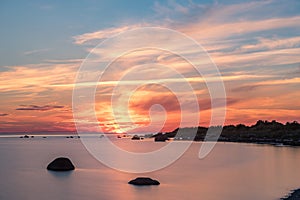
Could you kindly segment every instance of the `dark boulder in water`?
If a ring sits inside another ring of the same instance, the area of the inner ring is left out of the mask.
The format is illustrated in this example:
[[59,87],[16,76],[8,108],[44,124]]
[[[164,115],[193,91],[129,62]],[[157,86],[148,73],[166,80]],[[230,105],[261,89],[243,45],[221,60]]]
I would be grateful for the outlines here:
[[63,157],[59,157],[54,160],[47,166],[47,170],[58,171],[67,171],[74,170],[75,168],[71,161],[70,160],[70,159]]
[[139,177],[135,179],[128,182],[128,184],[138,185],[142,186],[143,185],[159,185],[160,183],[159,181],[151,179],[152,178],[144,177]]

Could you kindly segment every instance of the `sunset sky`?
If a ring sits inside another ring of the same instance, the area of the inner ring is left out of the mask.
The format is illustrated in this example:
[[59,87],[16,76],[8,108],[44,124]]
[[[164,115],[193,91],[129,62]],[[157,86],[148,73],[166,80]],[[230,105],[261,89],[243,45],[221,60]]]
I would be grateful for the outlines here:
[[[72,109],[72,94],[77,71],[84,60],[96,45],[108,38],[123,31],[132,30],[141,27],[160,27],[172,29],[184,34],[201,44],[218,68],[223,79],[226,92],[227,111],[225,124],[252,124],[259,120],[276,120],[284,123],[288,121],[300,121],[300,0],[277,0],[255,1],[232,0],[226,1],[205,0],[201,1],[143,1],[139,0],[129,1],[32,1],[13,1],[5,0],[0,2],[0,90],[1,94],[0,115],[0,132],[75,131]],[[128,108],[121,105],[111,105],[111,99],[114,95],[120,98],[128,93],[131,85],[123,81],[123,93],[113,94],[115,83],[123,75],[125,68],[148,63],[154,59],[156,63],[170,66],[184,74],[192,74],[191,67],[177,56],[148,49],[134,52],[116,60],[104,78],[104,84],[98,83],[95,99],[95,111],[100,125],[104,132],[136,132],[171,131],[180,125],[181,112],[194,113],[193,109],[187,106],[185,111],[180,109],[178,96],[161,84],[140,84],[141,77],[145,80],[159,79],[161,83],[170,82],[170,72],[156,70],[150,65],[146,65],[128,79],[139,87],[131,94]],[[188,77],[198,99],[200,120],[199,125],[209,126],[211,116],[209,92],[201,78]],[[190,103],[185,90],[180,90],[181,83],[172,78],[172,84],[179,88],[179,96],[185,103]],[[153,104],[160,104],[165,110],[166,116],[162,115],[161,108],[152,109],[150,120],[149,110]],[[190,54],[194,53],[191,49],[174,41],[175,46]],[[191,125],[187,119],[182,125],[187,126]],[[115,54],[113,49],[107,52],[110,56]],[[146,127],[152,119],[152,127]],[[116,123],[113,113],[119,118]],[[86,131],[94,131],[87,126]],[[216,75],[210,74],[211,80]],[[128,113],[130,117],[123,117]],[[144,42],[152,39],[146,38]],[[88,125],[90,120],[86,119]]]

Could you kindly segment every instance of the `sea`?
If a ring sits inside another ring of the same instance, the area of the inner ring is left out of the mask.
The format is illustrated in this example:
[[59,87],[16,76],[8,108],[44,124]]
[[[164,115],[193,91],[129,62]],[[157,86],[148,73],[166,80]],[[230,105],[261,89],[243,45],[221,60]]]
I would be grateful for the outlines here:
[[[71,138],[64,135],[36,135],[32,138],[19,138],[19,135],[6,135],[0,137],[0,200],[54,200],[147,200],[197,200],[201,199],[206,200],[277,200],[289,194],[290,190],[300,188],[300,147],[265,145],[261,144],[229,143],[219,142],[211,152],[204,159],[199,159],[198,155],[202,142],[193,142],[189,148],[178,160],[166,167],[156,171],[145,173],[127,173],[110,168],[96,159],[87,151],[80,138],[75,136]],[[132,152],[146,152],[161,148],[170,142],[155,142],[151,139],[139,140],[132,140],[128,138],[118,138],[114,135],[108,137],[118,146]],[[53,172],[46,169],[47,165],[57,157],[69,157],[76,168],[73,172]],[[158,186],[135,186],[127,183],[137,177],[150,177],[162,183]],[[94,137],[95,142],[101,144],[104,137]],[[182,143],[187,141],[169,141]],[[125,163],[131,160],[124,160]]]

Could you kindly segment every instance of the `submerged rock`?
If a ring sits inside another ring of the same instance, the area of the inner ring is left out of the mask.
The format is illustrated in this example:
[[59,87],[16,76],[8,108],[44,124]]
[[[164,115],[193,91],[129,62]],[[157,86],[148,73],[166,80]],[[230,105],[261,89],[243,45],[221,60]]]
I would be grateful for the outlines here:
[[128,182],[128,184],[139,185],[159,185],[160,183],[159,181],[151,179],[152,178],[144,177],[139,177],[135,179]]
[[71,161],[70,160],[70,159],[63,157],[59,157],[54,160],[47,166],[47,170],[58,171],[65,171],[74,170],[75,168]]

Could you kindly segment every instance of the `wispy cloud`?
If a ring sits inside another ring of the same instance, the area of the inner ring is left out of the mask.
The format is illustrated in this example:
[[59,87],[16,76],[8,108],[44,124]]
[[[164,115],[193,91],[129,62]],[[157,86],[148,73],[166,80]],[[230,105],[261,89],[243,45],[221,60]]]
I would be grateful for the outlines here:
[[[296,91],[300,83],[299,77],[300,51],[300,15],[289,11],[296,5],[296,0],[287,1],[281,0],[267,0],[245,2],[233,4],[222,4],[216,2],[212,4],[200,4],[189,1],[179,3],[175,1],[168,1],[164,3],[153,3],[153,17],[142,23],[138,20],[118,26],[106,28],[96,31],[73,36],[73,43],[89,53],[95,45],[107,38],[125,31],[147,26],[160,26],[175,29],[193,38],[203,46],[220,69],[227,92],[228,111],[227,116],[228,123],[251,123],[258,119],[268,119],[275,117],[282,120],[299,119],[299,95]],[[144,132],[148,124],[152,121],[156,130],[163,118],[158,110],[154,110],[155,119],[149,116],[149,110],[153,104],[162,104],[168,112],[166,130],[170,130],[179,125],[180,117],[176,96],[161,91],[155,84],[168,84],[180,89],[179,96],[183,98],[188,92],[184,90],[183,82],[189,82],[195,89],[194,93],[198,96],[201,113],[201,123],[209,124],[211,108],[210,96],[205,85],[205,80],[202,76],[196,76],[188,64],[178,56],[170,55],[170,53],[147,50],[139,50],[123,56],[110,65],[109,70],[98,69],[93,72],[85,74],[87,81],[76,85],[84,87],[97,86],[96,99],[96,112],[99,123],[85,121],[92,127],[100,125],[106,131],[111,132],[118,131],[121,127],[125,131],[135,130],[138,125]],[[65,111],[70,105],[72,91],[77,71],[84,59],[74,59],[66,60],[46,60],[42,63],[34,65],[8,66],[6,70],[0,72],[0,91],[7,97],[3,102],[0,116],[4,116],[8,113],[6,124],[0,125],[2,129],[14,126],[19,130],[25,127],[37,127],[41,129],[49,127],[60,130],[74,128],[71,110]],[[111,100],[116,85],[124,89],[119,93],[115,93],[118,100],[122,98],[122,92],[126,94],[131,93],[130,88],[139,87],[138,91],[132,93],[129,111],[119,105],[112,107]],[[128,43],[119,43],[114,49],[96,49],[95,53],[106,59],[112,58],[127,47]],[[168,66],[185,76],[185,79],[178,78],[166,70],[156,70],[151,64],[132,73],[132,66],[139,67],[146,63],[153,63]],[[193,55],[195,52],[189,47],[173,42],[170,46],[175,47],[185,54]],[[38,49],[24,52],[24,55],[35,55],[51,49]],[[208,74],[206,81],[211,82],[219,81],[217,74]],[[149,43],[155,35],[149,33],[149,37],[144,37],[143,43]],[[103,78],[99,81],[88,81],[103,73]],[[112,109],[120,114],[117,123]],[[86,110],[81,114],[89,116],[94,111]],[[33,97],[39,105],[30,105]],[[162,37],[158,43],[163,43],[168,39]],[[124,77],[129,72],[126,80],[119,81],[120,77]],[[22,111],[50,111],[48,112],[20,112]],[[209,71],[203,60],[203,69]],[[189,104],[189,99],[185,98],[185,104]],[[15,105],[25,104],[16,109]],[[22,98],[16,96],[22,93]],[[193,108],[186,107],[192,112]],[[40,125],[36,123],[38,117]],[[129,113],[129,117],[124,116]]]
[[49,48],[45,48],[43,49],[39,49],[27,51],[24,52],[24,55],[28,56],[29,55],[40,54],[38,53],[46,52],[50,50]]
[[46,105],[42,106],[32,105],[20,105],[20,107],[18,108],[16,108],[16,110],[31,111],[47,111],[56,109],[60,109],[64,108],[64,106],[54,105]]
[[241,47],[240,50],[245,52],[254,51],[272,50],[277,49],[287,49],[300,47],[300,37],[293,37],[289,38],[258,38],[258,42],[255,44],[246,44]]
[[296,78],[285,79],[277,80],[272,80],[262,81],[251,84],[246,85],[235,88],[232,91],[238,92],[243,91],[250,91],[255,89],[259,87],[270,86],[280,85],[295,84],[300,84],[300,78],[298,77]]
[[72,64],[72,63],[76,65],[76,64],[81,63],[85,60],[83,59],[55,59],[57,60],[51,59],[47,60],[46,58],[45,63],[58,64]]
[[[224,5],[217,3],[210,5],[197,4],[192,2],[184,4],[171,1],[164,5],[160,3],[155,3],[154,8],[157,17],[164,20],[152,20],[149,26],[161,26],[175,29],[190,36],[201,44],[208,52],[223,74],[222,79],[229,88],[227,101],[230,113],[229,118],[231,122],[238,122],[241,117],[238,113],[240,108],[245,110],[245,119],[254,120],[261,118],[266,119],[271,115],[261,113],[271,106],[266,103],[258,110],[249,105],[256,104],[250,100],[255,99],[259,102],[268,91],[264,87],[273,87],[272,95],[276,95],[276,89],[289,85],[293,86],[300,83],[297,77],[287,74],[283,76],[283,66],[299,66],[300,60],[300,39],[297,33],[300,26],[300,15],[286,15],[285,10],[289,7],[282,1],[268,0],[270,1],[257,1]],[[135,77],[148,78],[149,82],[175,84],[179,87],[183,81],[188,81],[194,85],[204,84],[203,77],[189,77],[192,73],[191,69],[179,58],[160,52],[140,51],[121,58],[112,71],[114,75],[105,74],[107,79],[99,83],[85,82],[81,86],[96,85],[107,87],[100,92],[102,96],[113,91],[106,88],[119,84],[128,86],[145,84],[145,79],[139,80]],[[177,123],[177,116],[176,100],[170,95],[165,96],[156,91],[148,92],[144,90],[132,95],[136,98],[131,105],[133,109],[131,113],[133,121],[143,126],[149,123],[148,113],[151,106],[155,103],[163,104],[169,112],[167,116]],[[166,76],[163,72],[151,72],[150,68],[146,70],[139,70],[140,74],[133,74],[134,79],[119,81],[115,79],[124,75],[128,66],[137,66],[147,62],[158,63],[172,67],[188,77],[184,80]],[[73,37],[75,38],[75,44],[85,46],[89,44],[95,44],[113,34],[140,27],[140,24],[129,24],[129,25],[106,29]],[[209,118],[210,114],[210,104],[209,97],[205,97],[206,93],[198,89],[196,92],[202,100],[198,102],[202,110],[202,116]],[[109,130],[113,130],[116,125],[109,125],[109,121],[113,120],[113,116],[107,117],[111,109],[107,100],[107,108],[101,107],[106,112],[105,116],[100,108],[98,114],[102,116],[100,121],[104,121]],[[296,115],[290,108],[287,99],[282,99],[282,105],[270,104],[279,110],[290,109],[287,113],[291,118]],[[118,48],[112,52],[106,52],[107,49],[94,52],[109,58],[116,55],[118,51],[129,44],[118,44]],[[129,119],[124,119],[122,125],[127,130],[134,129]],[[193,54],[193,50],[187,47],[176,44],[182,52]],[[218,79],[212,74],[206,80],[211,82]],[[247,95],[247,91],[253,95],[251,92],[258,91],[255,97]],[[279,10],[276,15],[270,15],[268,11]],[[158,81],[153,79],[152,74],[156,75]],[[63,87],[69,87],[72,85],[56,85]],[[248,104],[253,111],[246,109]],[[161,43],[165,42],[165,38],[162,38]],[[283,34],[289,30],[289,34]],[[210,120],[204,120],[206,124]],[[90,52],[93,49],[86,49]]]
[[204,22],[197,24],[190,24],[186,27],[182,27],[182,31],[197,38],[201,41],[206,38],[209,39],[224,39],[230,37],[237,36],[241,36],[252,33],[264,31],[269,31],[277,29],[298,27],[300,23],[300,16],[295,16],[293,17],[289,17],[275,18],[259,20],[245,20],[238,22],[234,21],[225,23],[214,24],[212,25]]
[[[210,54],[213,59],[220,68],[228,66],[233,69],[252,66],[265,65],[294,64],[300,62],[299,57],[299,46],[300,40],[297,34],[297,27],[300,27],[300,15],[288,16],[283,13],[275,16],[271,16],[266,13],[265,9],[273,9],[277,10],[282,8],[280,2],[270,1],[258,1],[227,5],[216,4],[210,5],[205,5],[190,3],[186,5],[182,5],[172,1],[168,5],[163,5],[156,3],[154,7],[157,12],[168,16],[167,11],[186,16],[182,18],[174,16],[174,21],[167,20],[155,21],[148,23],[151,26],[161,26],[173,28],[182,32],[197,40]],[[98,43],[97,39],[101,39],[109,37],[113,33],[117,33],[141,26],[138,24],[133,24],[116,28],[103,29],[99,31],[75,36],[75,44],[83,45],[88,42],[95,42],[94,45]],[[279,35],[287,29],[291,30],[289,35],[283,34]],[[181,20],[183,23],[176,23],[176,20]],[[119,44],[119,46],[126,45],[128,44]],[[104,52],[95,52],[99,54]],[[149,54],[144,55],[149,57]]]
[[79,35],[73,37],[74,41],[74,43],[79,45],[88,43],[91,41],[98,43],[99,43],[99,40],[102,40],[113,36],[114,35],[118,34],[121,32],[129,30],[135,28],[143,26],[142,24],[134,24],[132,25],[127,25],[119,27],[103,29],[95,32],[87,33]]
[[[288,16],[284,15],[280,16],[271,16],[264,10],[282,9],[282,4],[276,4],[277,2],[273,0],[266,1],[257,1],[234,4],[224,5],[216,3],[211,5],[195,4],[197,3],[190,2],[184,5],[170,0],[166,5],[156,2],[154,5],[154,10],[159,16],[159,20],[151,19],[151,22],[143,24],[130,24],[118,27],[103,29],[95,32],[87,33],[80,35],[74,36],[75,44],[83,44],[89,42],[107,38],[124,31],[139,27],[148,26],[162,26],[176,29],[190,35],[202,43],[218,42],[218,40],[225,39],[229,37],[237,36],[241,37],[244,35],[252,33],[258,33],[264,31],[270,31],[285,28],[292,28],[299,27],[300,21],[300,16]],[[163,15],[164,20],[160,20]],[[93,44],[96,44],[100,41],[97,41]],[[292,5],[284,5],[288,7]]]
[[53,85],[56,84],[73,83],[78,67],[79,69],[80,62],[73,63],[53,64],[45,63],[32,65],[16,66],[11,66],[6,68],[9,70],[0,72],[0,92],[8,92],[17,91],[24,92],[28,91],[33,92],[40,92],[48,90],[49,88],[54,89]]

